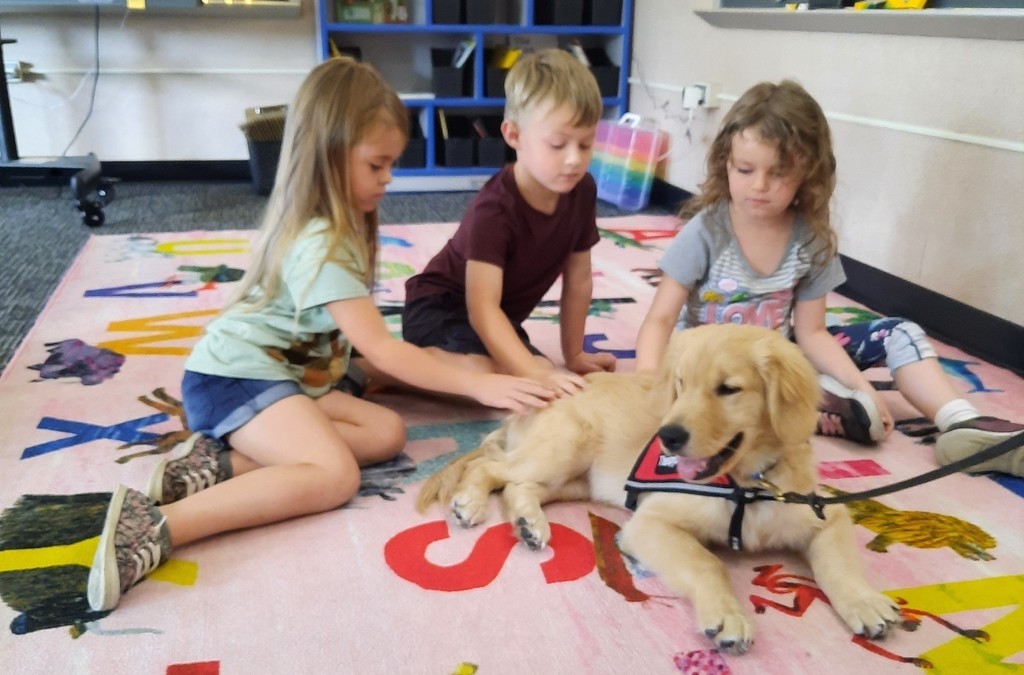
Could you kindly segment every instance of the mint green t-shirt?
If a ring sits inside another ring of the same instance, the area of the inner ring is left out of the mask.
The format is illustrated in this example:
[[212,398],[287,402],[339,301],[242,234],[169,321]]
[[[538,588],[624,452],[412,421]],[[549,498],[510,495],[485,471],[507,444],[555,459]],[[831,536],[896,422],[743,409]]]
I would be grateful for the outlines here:
[[[333,301],[369,297],[369,291],[363,281],[334,260],[355,258],[351,250],[338,251],[327,260],[327,223],[322,219],[313,219],[304,229],[282,262],[280,289],[268,304],[254,311],[235,306],[211,321],[186,361],[185,368],[194,372],[227,377],[272,380],[295,380],[309,396],[317,397],[327,393],[346,371],[352,346],[338,328],[325,306]],[[359,271],[365,267],[365,260],[352,266]]]

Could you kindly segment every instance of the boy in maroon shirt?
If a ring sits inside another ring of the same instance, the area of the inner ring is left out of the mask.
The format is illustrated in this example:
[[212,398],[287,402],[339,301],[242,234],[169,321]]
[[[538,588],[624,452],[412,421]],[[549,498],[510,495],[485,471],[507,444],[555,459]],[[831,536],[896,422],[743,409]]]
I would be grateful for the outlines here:
[[[557,396],[570,395],[583,387],[582,373],[615,370],[615,358],[609,354],[588,354],[583,351],[584,327],[592,296],[591,249],[599,240],[596,222],[596,185],[587,170],[603,102],[591,72],[565,50],[551,49],[525,55],[512,67],[505,82],[506,106],[501,129],[505,141],[517,152],[517,160],[489,179],[472,202],[454,235],[421,273],[407,280],[403,327],[404,339],[428,349],[438,357],[469,370],[512,374],[528,377],[548,386]],[[560,306],[561,346],[565,369],[559,368],[531,344],[522,324],[561,274],[563,278]]]

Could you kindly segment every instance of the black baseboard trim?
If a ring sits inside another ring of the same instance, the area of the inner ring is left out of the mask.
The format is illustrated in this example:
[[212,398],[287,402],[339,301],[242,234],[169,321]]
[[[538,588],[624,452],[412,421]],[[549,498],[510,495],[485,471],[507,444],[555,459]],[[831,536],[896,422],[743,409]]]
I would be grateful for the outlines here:
[[[1024,376],[1024,327],[952,299],[841,254],[847,281],[836,290],[849,298],[887,316],[900,316],[915,321],[930,335],[975,356]],[[651,193],[651,204],[674,211],[692,194],[655,178]]]
[[130,182],[199,181],[234,181],[247,182],[252,180],[248,160],[185,160],[183,161],[102,161],[102,172],[105,177]]
[[888,316],[900,316],[915,321],[930,335],[994,364],[1007,368],[1019,375],[1024,375],[1024,327],[942,295],[841,254],[847,281],[836,290],[856,302],[863,303],[875,311]]
[[660,207],[677,213],[683,202],[693,196],[690,192],[670,184],[660,179],[655,178],[652,185],[649,201],[652,205]]

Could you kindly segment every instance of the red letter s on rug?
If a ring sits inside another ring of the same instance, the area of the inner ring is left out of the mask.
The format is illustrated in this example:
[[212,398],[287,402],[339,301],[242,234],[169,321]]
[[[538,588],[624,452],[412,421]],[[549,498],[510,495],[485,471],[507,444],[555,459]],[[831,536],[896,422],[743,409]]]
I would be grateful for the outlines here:
[[[449,538],[448,524],[444,521],[433,521],[406,530],[394,536],[385,544],[384,553],[387,564],[398,576],[425,589],[452,592],[484,587],[496,578],[509,554],[519,541],[513,536],[510,523],[497,524],[484,531],[476,542],[469,556],[462,562],[449,566],[437,565],[426,560],[426,550],[432,543]],[[555,556],[540,564],[547,584],[576,580],[591,572],[595,566],[594,550],[590,541],[572,529],[556,523],[551,523],[552,533],[550,544]]]

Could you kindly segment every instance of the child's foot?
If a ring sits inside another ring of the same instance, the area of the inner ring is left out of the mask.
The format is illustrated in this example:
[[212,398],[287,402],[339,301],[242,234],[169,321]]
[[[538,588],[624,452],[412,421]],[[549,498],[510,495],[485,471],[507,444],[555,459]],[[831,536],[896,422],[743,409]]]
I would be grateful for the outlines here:
[[820,435],[846,438],[859,444],[872,445],[884,439],[884,426],[879,412],[871,396],[861,391],[849,389],[833,378],[826,375],[819,375],[819,383],[823,392],[822,402],[819,407],[819,419],[817,431]]
[[[980,416],[952,425],[939,436],[934,448],[936,460],[941,465],[946,465],[973,455],[1015,435],[1024,432],[1024,425],[989,416]],[[973,473],[990,472],[1000,472],[1024,477],[1024,447],[1020,447],[976,465],[966,468],[965,471]]]
[[122,485],[113,493],[88,580],[87,601],[93,611],[111,610],[116,607],[122,594],[166,560],[171,551],[170,536],[163,517],[151,500],[140,492]]
[[150,499],[159,504],[170,504],[230,478],[230,471],[226,456],[220,455],[226,448],[218,439],[197,432],[171,450],[169,455],[155,466],[148,483],[147,494]]

